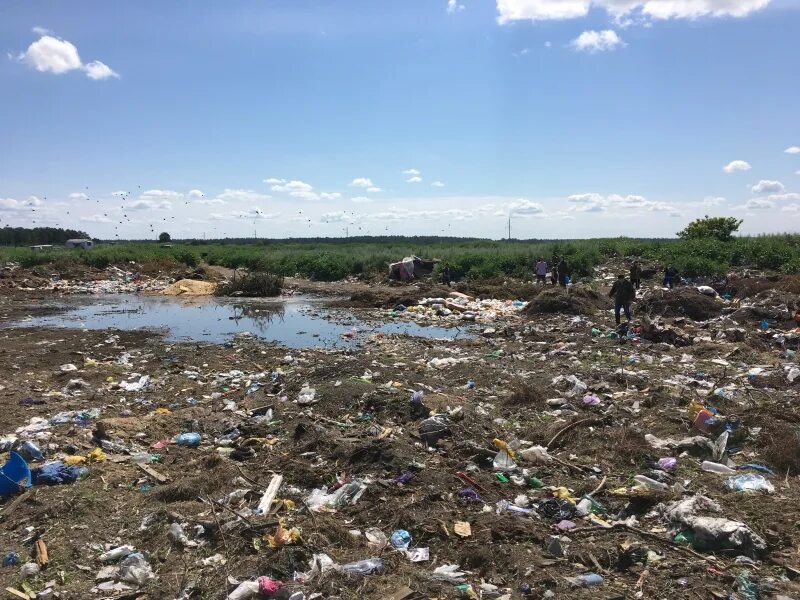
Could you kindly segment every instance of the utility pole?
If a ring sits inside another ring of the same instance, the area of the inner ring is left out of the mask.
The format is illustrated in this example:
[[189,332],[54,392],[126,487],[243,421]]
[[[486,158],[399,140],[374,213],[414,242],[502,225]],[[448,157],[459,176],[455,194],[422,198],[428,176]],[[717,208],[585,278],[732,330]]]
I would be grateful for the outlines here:
[[508,222],[508,241],[511,241],[511,218],[509,215]]

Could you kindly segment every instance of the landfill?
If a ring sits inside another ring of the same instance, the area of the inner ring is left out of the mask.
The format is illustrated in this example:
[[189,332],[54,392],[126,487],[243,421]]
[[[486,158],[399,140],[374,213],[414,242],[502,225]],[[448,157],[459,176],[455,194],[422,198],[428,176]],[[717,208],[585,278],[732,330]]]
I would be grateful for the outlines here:
[[[20,267],[11,268],[0,299],[0,533],[0,586],[10,598],[273,598],[506,599],[529,598],[800,598],[800,380],[797,281],[786,277],[765,288],[756,277],[736,279],[736,289],[701,280],[665,291],[656,279],[643,281],[631,323],[616,327],[608,288],[615,266],[598,270],[593,281],[560,290],[528,283],[482,289],[462,283],[456,290],[424,281],[398,287],[336,283],[337,306],[371,322],[406,320],[468,330],[472,335],[440,339],[371,332],[360,346],[287,348],[242,334],[219,344],[200,340],[170,341],[157,331],[14,327],[45,300],[64,294],[164,290],[187,274],[153,273],[146,278],[123,265],[95,273],[96,278],[53,281]],[[297,293],[312,292],[311,284],[294,281]],[[349,309],[340,296],[351,288]]]

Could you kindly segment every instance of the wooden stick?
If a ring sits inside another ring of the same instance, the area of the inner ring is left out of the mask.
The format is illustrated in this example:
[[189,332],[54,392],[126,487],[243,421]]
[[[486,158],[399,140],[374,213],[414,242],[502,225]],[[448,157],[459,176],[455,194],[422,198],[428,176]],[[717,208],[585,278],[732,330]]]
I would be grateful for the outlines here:
[[558,438],[568,431],[581,424],[589,422],[599,422],[594,416],[589,418],[581,419],[570,424],[558,431],[548,443],[546,446],[547,450],[553,445]]
[[47,547],[44,541],[41,538],[36,540],[35,545],[36,556],[36,560],[37,564],[41,567],[47,567],[49,560],[48,552]]

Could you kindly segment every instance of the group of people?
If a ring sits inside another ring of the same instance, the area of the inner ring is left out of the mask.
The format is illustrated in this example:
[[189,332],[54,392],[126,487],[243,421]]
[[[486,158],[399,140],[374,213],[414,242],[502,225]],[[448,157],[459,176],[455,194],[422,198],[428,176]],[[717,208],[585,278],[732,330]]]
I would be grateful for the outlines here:
[[[553,267],[550,273],[551,277],[551,281],[553,285],[560,285],[565,287],[570,280],[567,263],[565,258],[554,255],[552,263]],[[540,257],[535,266],[535,271],[537,283],[546,284],[548,270],[549,266],[543,257]]]
[[[615,304],[615,316],[616,324],[620,326],[621,314],[623,311],[628,322],[631,318],[631,303],[636,299],[636,290],[640,289],[642,270],[638,261],[634,261],[631,266],[629,279],[626,279],[624,274],[619,274],[609,293],[610,297],[614,298]],[[673,266],[669,266],[665,269],[664,276],[663,286],[672,289],[678,279],[678,270]]]

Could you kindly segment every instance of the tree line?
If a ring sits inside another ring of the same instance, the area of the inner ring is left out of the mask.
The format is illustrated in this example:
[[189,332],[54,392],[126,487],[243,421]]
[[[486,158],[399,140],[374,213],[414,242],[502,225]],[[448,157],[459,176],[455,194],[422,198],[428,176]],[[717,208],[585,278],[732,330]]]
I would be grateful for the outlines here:
[[8,226],[0,229],[0,245],[9,246],[23,246],[49,244],[63,244],[70,239],[88,239],[89,237],[86,232],[75,230],[50,227],[37,227],[33,228],[15,227]]

